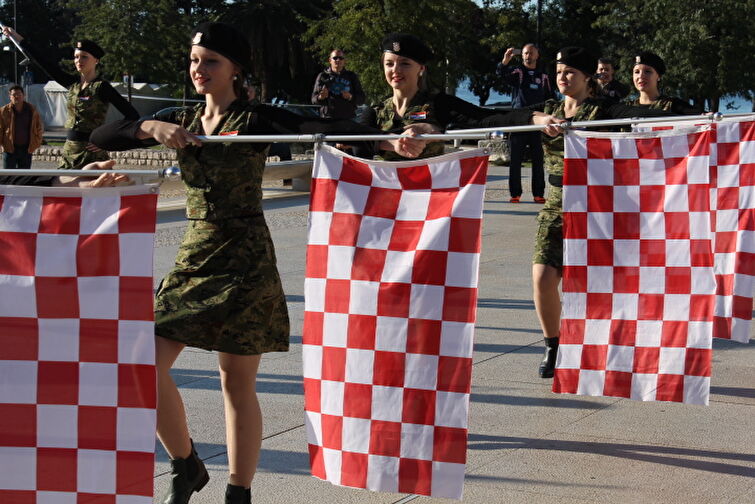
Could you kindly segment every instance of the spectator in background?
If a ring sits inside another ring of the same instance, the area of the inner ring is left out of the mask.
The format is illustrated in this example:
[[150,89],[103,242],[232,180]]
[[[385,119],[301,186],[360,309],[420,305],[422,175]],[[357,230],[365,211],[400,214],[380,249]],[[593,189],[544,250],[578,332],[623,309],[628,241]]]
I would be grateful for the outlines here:
[[605,58],[599,58],[596,74],[598,86],[597,96],[607,98],[616,101],[621,101],[628,95],[630,90],[628,86],[614,79],[614,75],[617,68],[611,59]]
[[25,94],[23,88],[17,84],[9,89],[10,103],[0,108],[0,144],[4,152],[4,169],[27,169],[31,167],[32,159],[32,154],[42,143],[44,127],[40,116],[35,107],[25,101]]
[[[538,68],[539,51],[535,44],[528,43],[520,51],[512,47],[507,49],[501,62],[496,69],[497,75],[513,88],[512,107],[521,108],[541,103],[553,97],[553,91],[547,73]],[[528,148],[532,159],[532,191],[534,201],[541,204],[545,202],[544,196],[545,184],[543,167],[544,163],[540,131],[510,133],[510,156],[509,179],[510,202],[519,203],[522,194],[521,175],[521,165]],[[522,64],[511,64],[513,57],[521,52]]]
[[346,59],[344,52],[338,48],[330,52],[329,61],[330,67],[318,74],[312,93],[312,103],[320,106],[320,116],[326,118],[351,119],[355,117],[357,107],[365,102],[365,95],[357,74],[345,69]]

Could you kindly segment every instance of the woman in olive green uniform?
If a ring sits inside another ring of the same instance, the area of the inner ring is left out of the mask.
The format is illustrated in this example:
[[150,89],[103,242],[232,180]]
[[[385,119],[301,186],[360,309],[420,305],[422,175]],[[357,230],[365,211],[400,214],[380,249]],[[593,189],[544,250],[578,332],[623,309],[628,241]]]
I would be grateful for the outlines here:
[[670,111],[675,115],[696,115],[704,112],[698,107],[692,106],[685,100],[661,94],[659,87],[660,80],[666,70],[666,66],[662,58],[650,51],[643,51],[635,56],[632,74],[635,87],[640,94],[638,98],[629,102],[630,105]]
[[226,492],[226,503],[250,503],[250,489],[260,452],[262,419],[254,387],[261,353],[288,350],[289,320],[271,238],[262,213],[262,177],[268,143],[200,143],[195,134],[228,135],[318,133],[381,133],[348,120],[306,118],[279,108],[249,102],[241,83],[251,64],[251,49],[244,35],[229,25],[205,22],[196,28],[192,39],[189,74],[197,92],[205,96],[207,102],[192,108],[184,108],[144,121],[115,121],[93,132],[92,142],[110,150],[123,150],[158,142],[178,150],[179,163],[187,192],[187,216],[190,221],[173,269],[165,278],[156,296],[155,315],[158,380],[157,434],[171,457],[173,480],[162,504],[183,504],[206,484],[209,476],[191,443],[182,399],[168,371],[186,345],[217,351],[224,397],[230,479]]
[[68,89],[67,103],[66,136],[60,169],[81,169],[86,164],[97,161],[105,161],[109,159],[107,152],[100,150],[88,140],[94,129],[105,123],[109,105],[113,105],[128,119],[138,119],[139,115],[132,105],[119,94],[97,71],[97,64],[106,52],[95,43],[88,40],[81,40],[76,43],[74,51],[74,61],[78,74],[73,76],[61,70],[58,65],[47,61],[36,48],[32,46],[20,35],[11,28],[3,27],[3,34],[16,40],[28,55],[54,80]]
[[[545,166],[551,186],[546,203],[539,213],[535,252],[533,258],[533,285],[535,305],[544,335],[546,348],[544,358],[539,367],[539,375],[544,378],[551,378],[554,373],[559,337],[561,305],[559,291],[563,256],[562,211],[562,185],[564,150],[564,139],[562,133],[555,136],[543,136],[543,146],[545,157]],[[552,100],[530,108],[542,111],[557,118],[575,121],[584,121],[668,115],[665,111],[618,104],[605,98],[592,98],[597,85],[592,76],[598,59],[583,48],[567,47],[558,52],[556,79],[559,91],[565,97],[562,101]]]
[[[533,124],[548,124],[552,119],[544,114],[524,109],[504,113],[479,107],[453,96],[442,93],[431,93],[426,88],[426,63],[433,58],[432,50],[414,35],[402,33],[391,33],[382,40],[382,64],[386,80],[392,89],[392,96],[381,103],[367,110],[360,120],[362,124],[377,127],[388,133],[400,134],[412,127],[412,133],[426,133],[442,131],[450,124],[460,127],[477,128]],[[385,142],[359,146],[355,153],[361,157],[371,157],[376,154],[382,159],[391,161],[408,159],[395,151],[395,144]],[[413,141],[421,146],[420,159],[443,154],[445,145],[441,142]]]

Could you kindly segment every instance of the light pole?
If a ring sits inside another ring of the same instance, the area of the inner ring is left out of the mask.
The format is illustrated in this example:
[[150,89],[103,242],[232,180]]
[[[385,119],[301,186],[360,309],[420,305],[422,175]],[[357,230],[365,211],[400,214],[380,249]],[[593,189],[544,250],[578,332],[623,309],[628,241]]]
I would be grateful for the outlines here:
[[[17,57],[18,53],[18,49],[14,46],[14,59],[13,57],[14,65],[14,84],[18,84],[18,59]],[[13,26],[14,32],[17,28],[17,24],[16,13],[17,13],[16,6],[16,0],[13,0]]]

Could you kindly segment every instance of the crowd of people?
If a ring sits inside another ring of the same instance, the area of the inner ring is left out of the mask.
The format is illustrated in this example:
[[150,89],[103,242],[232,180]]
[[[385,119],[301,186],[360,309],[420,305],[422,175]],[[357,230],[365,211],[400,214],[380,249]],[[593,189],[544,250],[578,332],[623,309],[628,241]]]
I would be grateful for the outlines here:
[[[93,41],[78,41],[73,53],[78,75],[64,74],[53,65],[43,67],[69,90],[67,127],[69,132],[61,168],[109,167],[105,152],[161,144],[176,150],[187,193],[186,211],[189,224],[172,269],[158,287],[155,304],[156,359],[158,383],[157,434],[171,458],[171,484],[162,504],[184,504],[207,484],[209,476],[191,441],[183,401],[169,370],[187,345],[217,352],[224,400],[229,473],[225,503],[248,503],[261,448],[262,416],[254,385],[262,353],[289,350],[289,318],[272,242],[262,211],[262,175],[269,143],[202,144],[199,135],[265,135],[306,133],[359,134],[402,133],[402,138],[352,144],[357,156],[396,160],[426,158],[443,153],[444,143],[424,140],[416,135],[444,131],[450,123],[457,127],[498,127],[533,124],[542,126],[543,133],[512,135],[511,202],[521,201],[521,162],[527,149],[533,158],[533,197],[544,205],[538,216],[533,270],[534,300],[545,338],[546,353],[538,371],[545,378],[553,376],[559,331],[562,246],[561,192],[564,146],[560,122],[693,113],[695,108],[661,94],[657,85],[666,68],[661,58],[649,52],[639,52],[632,71],[639,98],[631,104],[621,102],[627,89],[613,80],[613,62],[595,57],[586,48],[566,47],[557,53],[555,85],[562,98],[557,100],[547,72],[538,69],[539,49],[530,43],[521,50],[523,65],[511,65],[517,50],[507,49],[498,72],[515,90],[515,109],[505,112],[482,108],[427,87],[427,64],[435,57],[432,49],[416,36],[403,33],[388,33],[374,59],[381,65],[391,96],[371,107],[355,122],[355,108],[366,100],[357,75],[345,69],[345,52],[335,48],[329,55],[329,67],[317,77],[311,102],[321,106],[321,118],[309,118],[251,100],[243,86],[251,70],[251,48],[245,34],[223,23],[202,23],[189,35],[189,78],[205,102],[192,107],[178,108],[140,120],[133,108],[100,77],[95,67],[105,52]],[[6,154],[6,166],[28,167],[28,157],[40,140],[38,117],[17,87],[11,89],[11,105],[0,110],[0,139]],[[59,178],[45,182],[113,186],[125,178],[114,175],[66,182]],[[38,61],[42,52],[9,27],[2,32],[20,43]],[[116,106],[126,118],[103,124],[108,102]],[[546,200],[543,164],[551,186]]]

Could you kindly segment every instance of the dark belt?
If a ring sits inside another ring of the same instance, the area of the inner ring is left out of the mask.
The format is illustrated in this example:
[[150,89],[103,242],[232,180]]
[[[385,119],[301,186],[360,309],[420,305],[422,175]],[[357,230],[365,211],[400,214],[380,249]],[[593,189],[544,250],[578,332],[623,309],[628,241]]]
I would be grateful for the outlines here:
[[66,139],[73,141],[85,142],[89,141],[90,136],[92,132],[84,132],[71,129],[68,129],[66,133]]
[[555,187],[563,187],[563,177],[564,176],[560,175],[549,174],[548,178],[549,184]]

